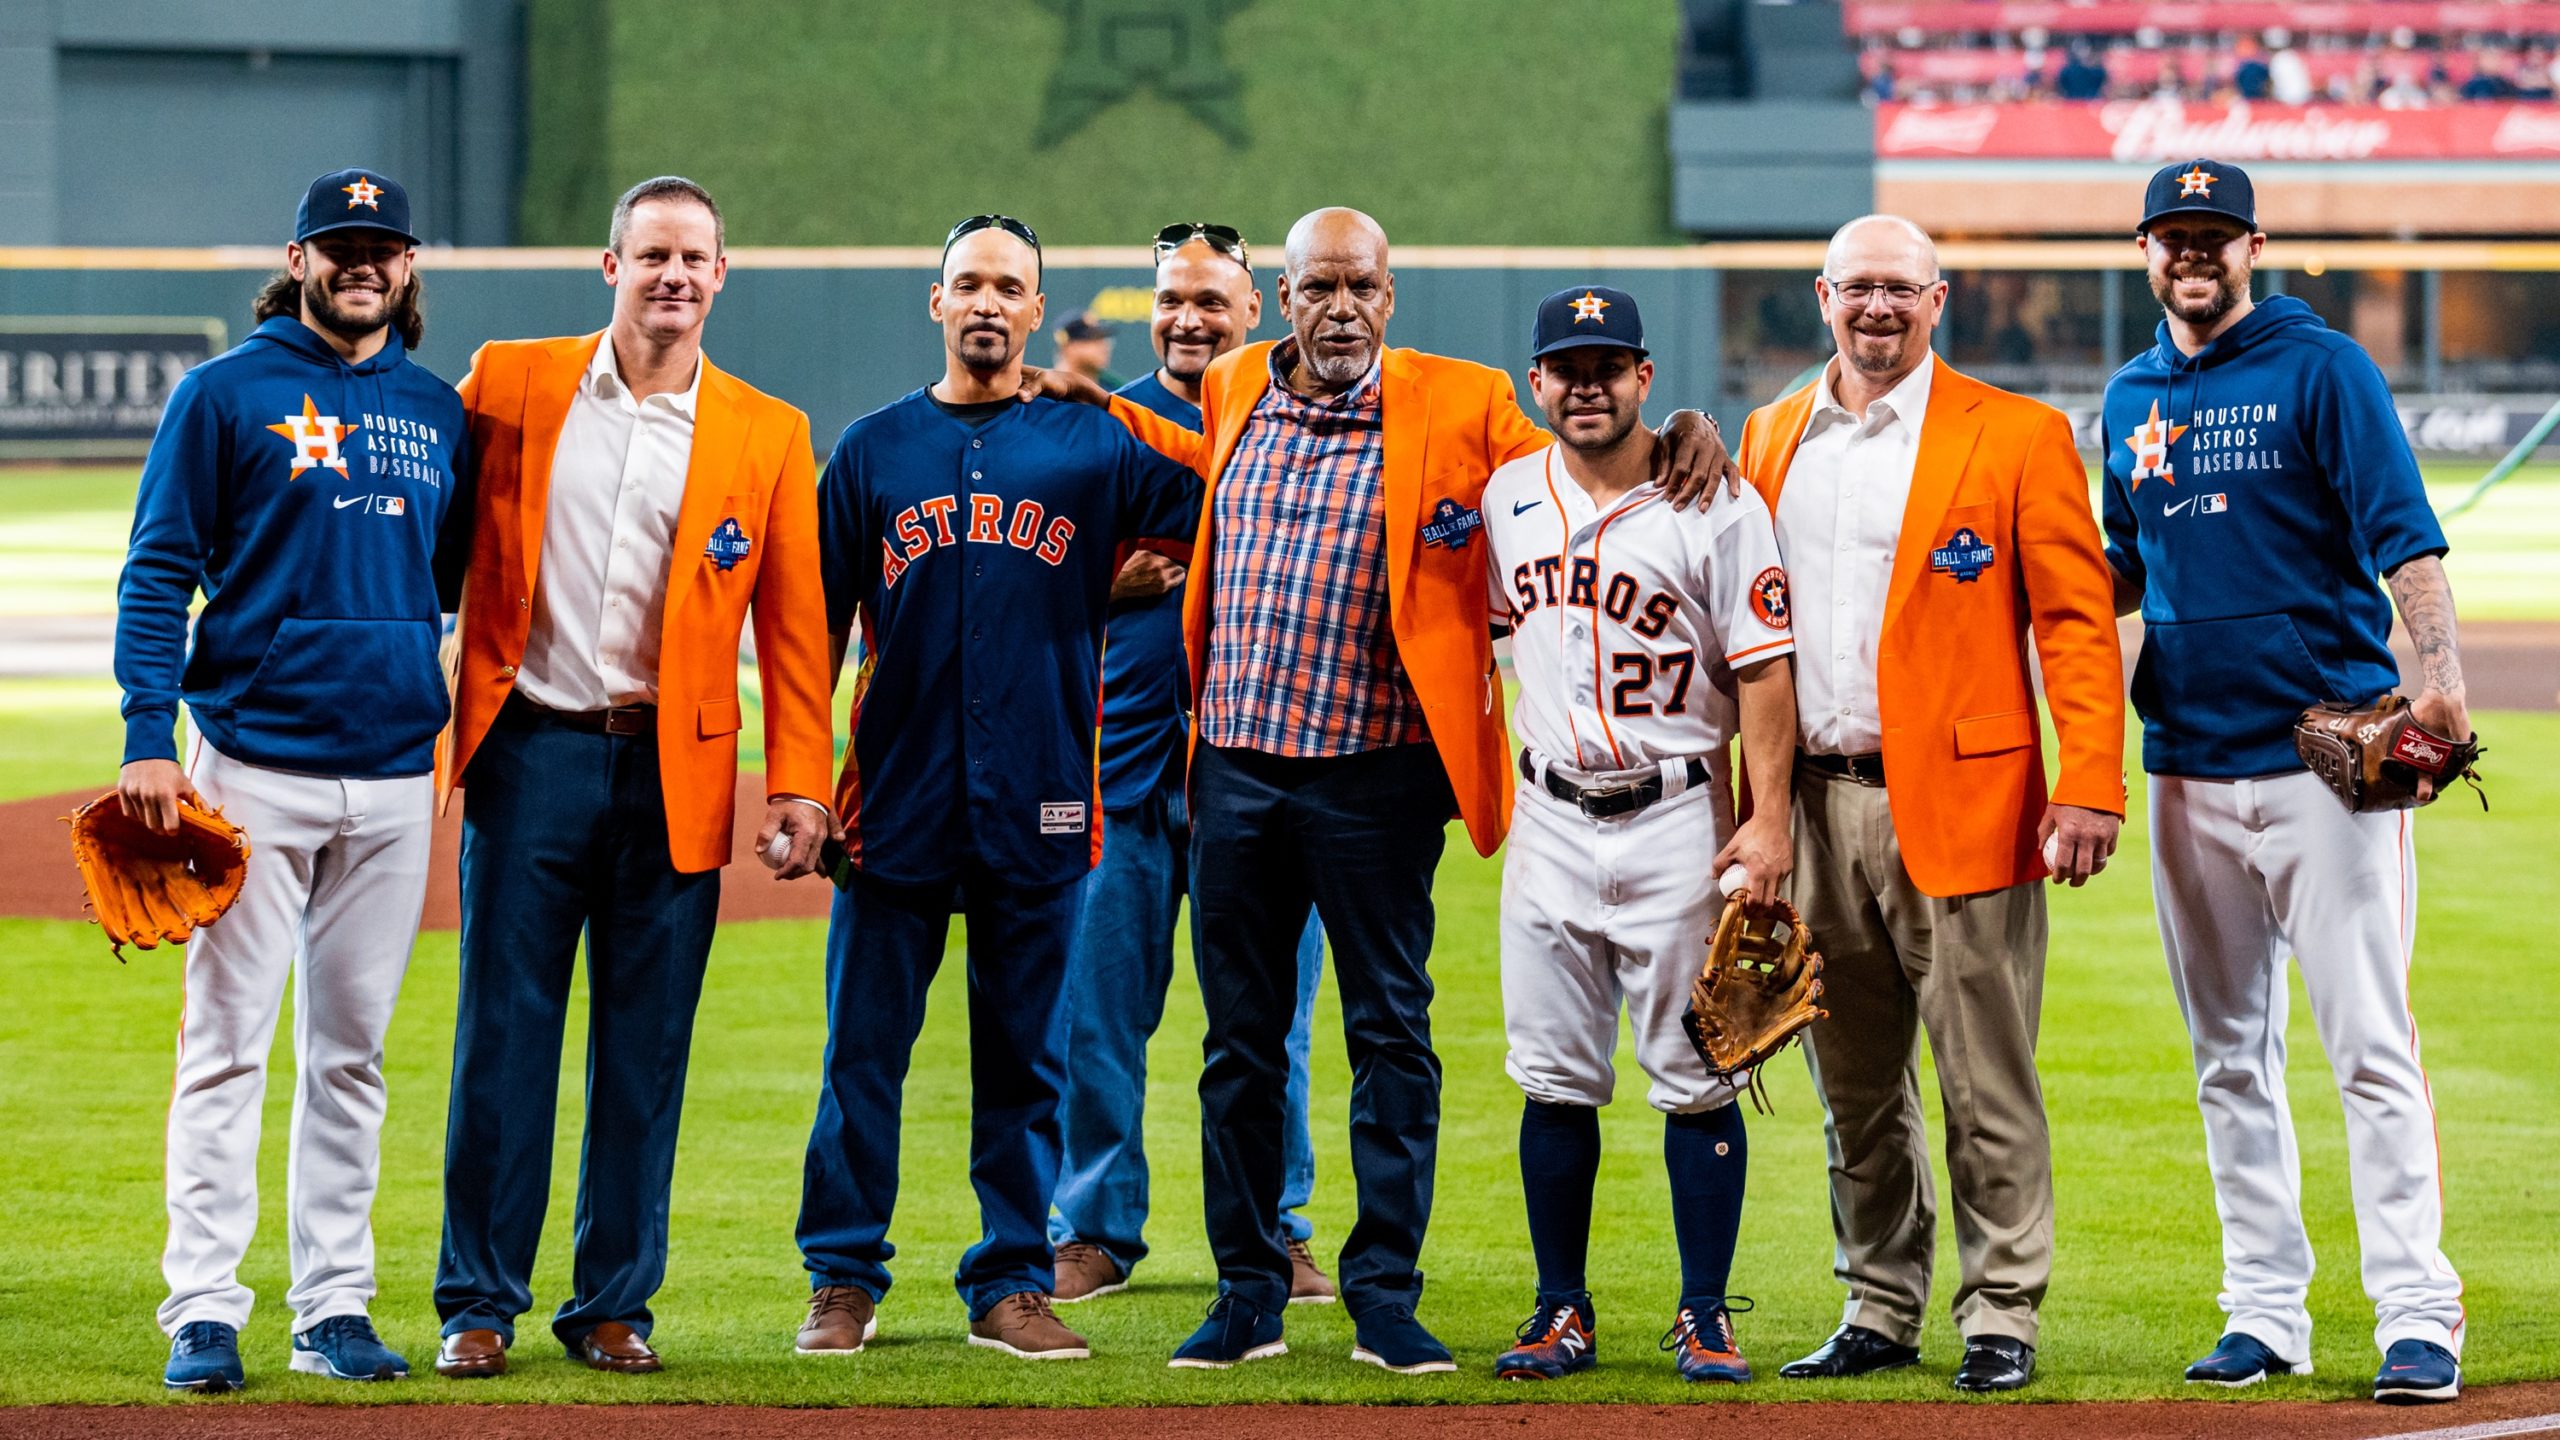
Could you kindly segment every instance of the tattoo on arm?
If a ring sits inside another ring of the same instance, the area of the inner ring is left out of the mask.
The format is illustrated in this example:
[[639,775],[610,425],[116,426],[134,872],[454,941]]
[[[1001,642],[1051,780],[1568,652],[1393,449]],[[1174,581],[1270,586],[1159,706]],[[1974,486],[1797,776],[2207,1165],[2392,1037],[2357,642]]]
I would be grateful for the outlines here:
[[2406,563],[2389,576],[2389,586],[2408,637],[2418,657],[2424,687],[2452,696],[2462,696],[2464,689],[2458,646],[2455,611],[2447,577],[2439,557],[2427,556]]

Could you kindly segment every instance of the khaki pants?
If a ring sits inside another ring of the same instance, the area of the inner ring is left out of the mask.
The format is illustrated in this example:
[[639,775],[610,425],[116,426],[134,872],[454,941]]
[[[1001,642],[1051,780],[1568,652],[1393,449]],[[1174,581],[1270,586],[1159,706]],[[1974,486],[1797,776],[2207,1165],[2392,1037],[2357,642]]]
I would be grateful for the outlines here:
[[1795,868],[1788,889],[1824,958],[1827,1018],[1806,1032],[1810,1068],[1825,1109],[1837,1274],[1849,1291],[1843,1319],[1905,1345],[1918,1343],[1932,1271],[1936,1218],[1918,1087],[1915,1027],[1925,1024],[1939,1074],[1960,1269],[1952,1316],[1964,1336],[2001,1335],[2033,1344],[2051,1265],[2053,1204],[2047,1123],[2034,1061],[2047,935],[2046,903],[2037,883],[1947,900],[1924,895],[1907,877],[1884,789],[1799,769],[1795,789]]

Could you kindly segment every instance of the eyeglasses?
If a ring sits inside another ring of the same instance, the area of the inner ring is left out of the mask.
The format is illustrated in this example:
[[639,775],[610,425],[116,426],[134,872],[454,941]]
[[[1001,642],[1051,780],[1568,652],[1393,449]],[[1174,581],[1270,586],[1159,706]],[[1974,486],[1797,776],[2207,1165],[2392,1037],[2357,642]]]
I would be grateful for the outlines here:
[[1890,309],[1897,311],[1912,309],[1938,282],[1922,285],[1899,282],[1882,283],[1862,281],[1831,282],[1830,288],[1835,299],[1852,308],[1863,309],[1881,294]]
[[1156,234],[1153,244],[1155,258],[1159,263],[1169,255],[1194,239],[1200,240],[1216,252],[1234,259],[1250,273],[1251,267],[1247,244],[1236,229],[1223,225],[1197,221],[1167,225]]
[[1040,250],[1040,242],[1035,232],[1027,223],[1002,214],[989,213],[971,216],[955,224],[948,233],[943,249],[946,256],[950,248],[966,235],[990,228],[999,229],[1021,240],[1036,251]]

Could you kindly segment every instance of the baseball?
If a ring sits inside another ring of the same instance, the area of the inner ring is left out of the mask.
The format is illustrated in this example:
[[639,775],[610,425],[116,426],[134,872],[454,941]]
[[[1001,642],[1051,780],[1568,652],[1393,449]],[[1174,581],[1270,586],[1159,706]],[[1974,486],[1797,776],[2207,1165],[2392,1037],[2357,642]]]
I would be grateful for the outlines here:
[[790,836],[786,833],[777,832],[765,849],[766,858],[777,865],[787,858],[791,847]]
[[2059,836],[2058,832],[2047,837],[2042,850],[2042,858],[2049,871],[2059,871]]
[[1719,893],[1728,896],[1749,888],[1749,879],[1745,867],[1738,862],[1727,868],[1719,878]]

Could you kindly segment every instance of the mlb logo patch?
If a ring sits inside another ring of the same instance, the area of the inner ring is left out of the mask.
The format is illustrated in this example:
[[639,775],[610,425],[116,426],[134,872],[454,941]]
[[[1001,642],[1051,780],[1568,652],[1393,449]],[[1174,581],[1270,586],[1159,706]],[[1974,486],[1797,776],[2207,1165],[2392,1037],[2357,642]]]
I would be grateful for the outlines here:
[[1085,802],[1043,802],[1040,807],[1040,834],[1066,834],[1083,833],[1086,829],[1086,815],[1087,807]]
[[398,516],[405,515],[405,497],[390,495],[375,496],[374,513],[387,516]]
[[2200,514],[2224,513],[2228,508],[2227,494],[2216,493],[2202,496],[2198,508]]

